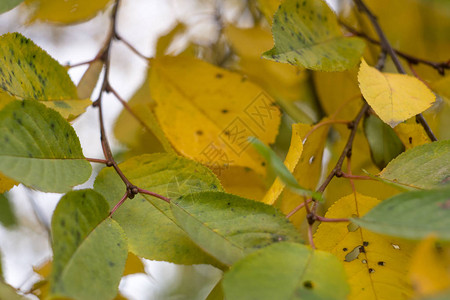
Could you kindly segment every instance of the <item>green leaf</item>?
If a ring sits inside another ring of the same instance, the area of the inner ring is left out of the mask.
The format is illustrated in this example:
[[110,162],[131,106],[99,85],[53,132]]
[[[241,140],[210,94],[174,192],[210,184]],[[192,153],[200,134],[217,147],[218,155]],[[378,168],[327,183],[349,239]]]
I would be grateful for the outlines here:
[[226,298],[236,300],[247,300],[256,299],[260,300],[287,299],[317,300],[321,299],[328,300],[347,299],[350,290],[342,263],[332,254],[318,250],[313,250],[309,247],[304,245],[291,243],[279,243],[267,247],[251,254],[233,265],[230,270],[224,275],[223,286]]
[[351,221],[362,227],[378,233],[399,237],[417,240],[422,239],[431,234],[437,234],[439,239],[443,240],[450,241],[450,189],[441,189],[439,190],[415,191],[400,194],[385,200],[371,210],[361,218],[353,218]]
[[450,140],[445,140],[422,145],[413,148],[403,153],[389,163],[385,169],[379,174],[381,178],[421,188],[428,189],[438,187],[447,186],[450,181]]
[[291,189],[298,194],[304,196],[311,196],[318,200],[322,200],[322,195],[316,192],[308,190],[300,186],[295,178],[291,172],[287,168],[275,152],[268,147],[258,139],[251,137],[250,141],[259,154],[267,161],[269,166],[281,180],[284,183]]
[[1,64],[0,71],[0,77],[1,83],[0,88],[16,97],[22,99],[51,100],[77,99],[77,91],[66,70],[55,60],[49,56],[46,52],[36,45],[29,39],[23,36],[19,33],[7,33],[0,37],[0,60]]
[[[113,217],[122,227],[127,234],[130,251],[138,256],[154,260],[171,262],[179,264],[200,264],[204,263],[218,265],[217,261],[200,249],[175,222],[168,203],[147,195],[139,194],[132,200],[128,200],[114,213]],[[151,191],[170,198],[194,192],[210,190],[222,190],[220,183],[216,177],[209,169],[194,161],[171,154],[148,154],[132,158],[119,165],[121,169],[130,181],[141,188]],[[96,179],[94,186],[96,190],[105,196],[111,208],[121,199],[125,192],[125,186],[115,171],[109,168],[104,168]]]
[[[12,208],[9,200],[6,196],[5,194],[0,194],[0,223],[1,223],[6,227],[12,227],[16,225],[17,223],[16,217]],[[1,270],[0,273],[1,275]]]
[[262,203],[221,192],[202,192],[180,197],[171,201],[171,208],[178,223],[199,246],[226,265],[231,265],[248,254],[260,248],[270,244],[283,241],[302,242],[300,235],[294,227],[284,215],[273,207]]
[[0,299],[15,300],[26,300],[26,298],[16,293],[18,292],[12,287],[4,282],[5,281],[0,280]]
[[59,202],[52,217],[52,245],[54,254],[52,271],[50,279],[50,290],[52,295],[56,297],[69,297],[82,300],[91,300],[111,299],[115,297],[118,291],[118,286],[123,273],[128,252],[126,237],[123,231],[115,221],[108,217],[109,209],[107,202],[101,195],[92,190],[79,190],[67,193]]
[[267,59],[291,64],[314,70],[327,71],[343,71],[352,68],[358,64],[362,55],[365,45],[361,39],[354,37],[347,38],[343,36],[339,26],[335,15],[323,0],[286,0],[280,6],[275,14],[272,29],[275,44],[274,48],[264,53],[263,57]]
[[371,153],[372,160],[378,168],[382,169],[393,159],[405,150],[405,147],[392,128],[379,119],[376,115],[369,115],[364,120],[363,124],[365,135],[369,144]]
[[12,9],[24,1],[25,0],[2,0],[0,3],[0,14],[1,14]]
[[69,123],[56,112],[35,101],[11,101],[0,113],[0,140],[2,144],[0,148],[0,172],[7,176],[28,186],[46,192],[66,192],[76,185],[83,183],[89,178],[92,169],[90,163],[85,160],[78,138]]

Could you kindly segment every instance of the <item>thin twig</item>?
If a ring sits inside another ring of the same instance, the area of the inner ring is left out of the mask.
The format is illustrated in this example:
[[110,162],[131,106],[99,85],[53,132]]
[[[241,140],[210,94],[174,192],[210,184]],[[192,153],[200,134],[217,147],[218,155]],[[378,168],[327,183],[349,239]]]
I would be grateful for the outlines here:
[[310,203],[311,201],[312,203],[312,198],[307,199],[309,200],[304,201],[296,207],[286,215],[286,218],[289,218],[302,208],[306,205]]
[[120,35],[116,32],[114,37],[119,41],[120,41],[124,44],[134,53],[138,56],[147,61],[148,63],[150,59],[150,58],[146,56],[139,51],[132,45]]
[[144,189],[138,188],[139,193],[146,194],[160,199],[166,201],[164,202],[170,203],[171,201],[171,199],[158,194]]
[[89,158],[85,158],[86,160],[90,162],[97,163],[107,164],[108,162],[107,160],[103,159]]
[[[354,0],[355,4],[358,6],[359,10],[363,12],[367,15],[376,31],[378,36],[380,39],[380,44],[383,50],[387,52],[391,58],[397,70],[401,74],[407,74],[400,61],[396,53],[392,47],[385,34],[378,22],[377,18],[363,1],[364,0]],[[437,139],[433,132],[424,118],[422,114],[418,114],[416,117],[416,122],[420,123],[426,132],[429,137],[431,141],[437,141]]]
[[[427,65],[437,70],[440,75],[445,76],[445,69],[450,69],[450,59],[445,62],[436,62],[420,58],[415,57],[409,54],[403,52],[394,48],[394,52],[399,56],[406,60],[412,64],[422,64]],[[377,40],[372,38],[366,34],[357,30],[339,19],[340,24],[344,27],[351,33],[356,36],[362,37],[368,41],[373,44],[380,45],[381,47],[381,42]]]

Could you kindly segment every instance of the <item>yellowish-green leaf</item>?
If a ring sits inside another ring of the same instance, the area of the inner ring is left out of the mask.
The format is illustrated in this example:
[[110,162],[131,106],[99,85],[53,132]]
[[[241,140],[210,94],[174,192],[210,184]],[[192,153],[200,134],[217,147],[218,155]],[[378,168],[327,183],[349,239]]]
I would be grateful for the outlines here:
[[78,116],[85,112],[86,108],[90,106],[93,102],[89,99],[82,100],[73,100],[51,101],[39,101],[44,105],[55,110],[60,113],[63,117],[69,121],[73,120]]
[[47,192],[66,192],[74,186],[85,182],[90,176],[92,169],[90,163],[85,160],[78,138],[74,130],[67,121],[62,118],[60,114],[35,101],[22,100],[24,101],[13,101],[0,111],[0,140],[2,144],[0,148],[0,170],[4,175],[25,185]]
[[274,143],[280,121],[280,112],[274,103],[273,99],[264,92],[261,88],[250,82],[240,75],[195,59],[187,57],[162,57],[153,60],[150,77],[150,85],[152,97],[158,104],[154,110],[164,132],[177,151],[183,155],[201,162],[214,169],[218,169],[229,166],[239,166],[252,168],[259,173],[264,174],[265,170],[263,160],[249,144],[248,137],[254,136],[267,144]]
[[0,37],[0,60],[2,60],[2,65],[0,68],[0,78],[1,82],[0,91],[0,108],[16,99],[36,100],[57,111],[66,119],[71,120],[84,112],[91,103],[90,99],[79,100],[75,86],[67,73],[66,69],[30,40],[18,33],[9,33]]
[[404,151],[405,148],[402,142],[396,134],[393,129],[384,123],[376,115],[369,115],[364,118],[363,124],[365,135],[369,144],[372,160],[375,164],[381,170],[394,158]]
[[[286,157],[284,163],[288,171],[292,173],[297,165],[302,153],[303,149],[303,145],[301,136],[300,132],[302,125],[300,124],[292,124],[292,134],[290,146]],[[272,205],[276,201],[283,190],[284,190],[285,184],[277,177],[274,182],[270,188],[267,192],[262,201],[267,204]]]
[[424,83],[414,77],[408,75],[400,74],[383,73],[374,68],[369,66],[364,60],[362,60],[358,76],[361,92],[368,103],[382,120],[387,124],[393,127],[402,122],[424,111],[430,107],[435,100],[434,94],[428,89]]
[[[407,241],[385,236],[360,228],[354,224],[347,222],[332,223],[328,222],[322,222],[319,227],[314,237],[315,246],[319,249],[331,252],[339,258],[344,264],[351,288],[351,293],[348,299],[353,300],[363,299],[368,300],[393,300],[408,299],[412,294],[412,289],[407,279],[407,270],[410,260],[413,244]],[[381,201],[358,193],[341,198],[330,208],[324,217],[331,218],[348,218],[352,216],[362,216]]]
[[36,45],[29,39],[18,33],[9,33],[0,37],[0,55],[1,67],[0,71],[1,85],[1,89],[16,97],[23,99],[48,100],[56,100],[77,99],[77,95],[76,88],[66,71],[57,61],[52,58],[43,50]]
[[355,37],[344,37],[341,31],[334,13],[323,0],[286,0],[280,6],[274,17],[272,29],[275,44],[274,48],[264,53],[263,57],[271,60],[288,63],[314,70],[327,71],[343,71],[354,67],[359,61],[362,55],[365,45],[364,41]]
[[[212,264],[219,267],[220,264],[191,241],[184,231],[176,224],[168,203],[162,200],[147,195],[139,194],[132,200],[128,200],[114,213],[113,217],[122,227],[127,235],[129,247],[129,251],[141,257],[153,260],[173,262],[179,264]],[[194,161],[173,154],[160,153],[136,156],[119,165],[123,172],[131,182],[142,188],[170,198],[175,198],[190,193],[208,190],[223,190],[214,174],[209,169]],[[96,191],[100,192],[107,200],[111,209],[120,200],[126,190],[121,179],[112,168],[104,168],[97,177],[94,186]]]
[[127,242],[125,234],[117,222],[108,217],[109,210],[108,203],[100,194],[92,190],[78,190],[67,193],[59,202],[52,217],[52,246],[54,255],[50,280],[50,289],[51,297],[69,297],[78,300],[108,300],[113,298],[117,295],[119,282],[122,275],[127,257]]
[[[16,225],[17,223],[16,215],[15,214],[9,198],[4,194],[0,194],[0,224],[1,224],[6,227],[12,227]],[[0,262],[0,280],[1,278],[1,261]],[[1,260],[1,256],[0,259]]]
[[275,299],[304,300],[346,300],[349,293],[349,288],[344,269],[338,259],[329,253],[318,250],[313,250],[309,247],[304,245],[284,242],[272,245],[251,254],[234,264],[224,276],[223,287],[226,299],[241,300],[271,300]]
[[26,0],[25,2],[33,11],[31,21],[40,20],[48,22],[63,24],[68,24],[85,21],[96,16],[98,12],[105,9],[107,5],[112,0],[98,0],[94,1],[86,0],[70,0],[66,1],[54,0]]
[[437,238],[432,235],[421,242],[418,246],[412,257],[411,265],[409,271],[409,276],[418,294],[422,296],[431,296],[450,289],[450,248],[448,244],[440,245],[436,243]]
[[0,3],[0,14],[1,14],[12,9],[24,1],[25,0],[2,0]]
[[141,86],[135,93],[128,102],[128,105],[131,109],[132,113],[124,108],[116,121],[114,128],[115,137],[122,143],[131,149],[127,156],[134,156],[146,153],[161,152],[166,152],[173,153],[174,151],[167,138],[159,125],[157,120],[152,110],[156,104],[151,98],[150,91],[147,78]]
[[90,64],[88,68],[83,75],[79,82],[77,86],[77,94],[80,99],[90,98],[93,91],[97,84],[100,75],[103,68],[103,62],[100,60],[96,60]]
[[23,300],[28,299],[18,294],[16,290],[14,288],[7,284],[2,280],[0,280],[0,299],[15,300]]
[[396,182],[406,184],[415,187],[427,189],[448,185],[450,180],[450,140],[445,140],[422,145],[413,148],[403,153],[389,163],[379,174],[383,179],[391,180]]

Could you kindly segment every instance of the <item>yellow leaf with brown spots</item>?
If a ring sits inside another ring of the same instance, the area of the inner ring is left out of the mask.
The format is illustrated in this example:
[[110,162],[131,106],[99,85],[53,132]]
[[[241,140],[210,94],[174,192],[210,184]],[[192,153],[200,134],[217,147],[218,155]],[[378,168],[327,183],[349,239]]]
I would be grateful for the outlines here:
[[214,170],[230,166],[248,167],[261,174],[265,174],[265,164],[262,159],[250,145],[248,138],[252,136],[256,137],[266,144],[273,143],[278,132],[278,127],[280,123],[280,111],[270,96],[261,88],[240,75],[193,58],[187,57],[162,57],[151,60],[150,83],[151,96],[157,103],[155,113],[166,136],[177,151],[187,157],[201,162]]
[[[350,300],[362,299],[367,300],[392,300],[409,299],[413,292],[407,277],[407,271],[414,243],[408,241],[382,235],[363,229],[352,223],[346,222],[323,222],[319,226],[314,238],[317,249],[328,251],[338,257],[344,264],[351,288]],[[381,201],[358,193],[343,197],[330,207],[324,217],[331,218],[349,218],[353,216],[361,217]]]

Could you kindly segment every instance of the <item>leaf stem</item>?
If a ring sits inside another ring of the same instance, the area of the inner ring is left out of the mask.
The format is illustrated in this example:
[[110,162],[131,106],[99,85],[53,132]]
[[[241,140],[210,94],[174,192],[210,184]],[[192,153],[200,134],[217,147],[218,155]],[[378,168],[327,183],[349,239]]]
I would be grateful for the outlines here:
[[[407,74],[400,61],[396,53],[392,47],[380,25],[376,17],[364,2],[363,0],[354,0],[355,4],[357,5],[358,9],[367,15],[371,22],[377,34],[380,39],[380,44],[383,50],[387,52],[391,58],[397,70],[401,74]],[[422,114],[418,114],[416,117],[416,122],[422,125],[427,134],[432,141],[437,141],[437,139],[433,132],[424,118]]]
[[146,194],[160,199],[166,201],[164,202],[170,203],[171,201],[171,199],[163,196],[159,194],[149,191],[144,189],[138,188],[139,193]]
[[108,162],[108,161],[104,159],[88,158],[86,157],[85,159],[90,162],[97,163],[107,164]]

